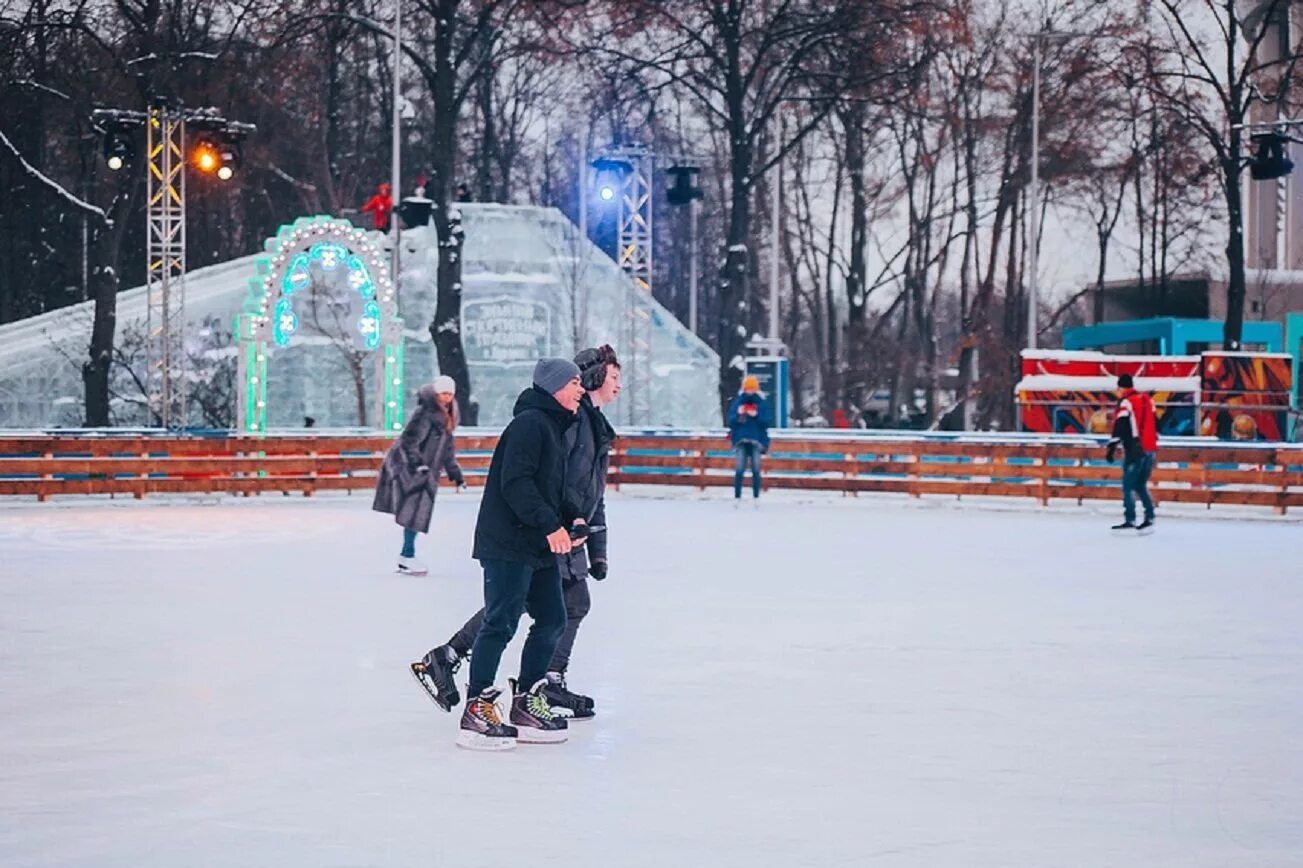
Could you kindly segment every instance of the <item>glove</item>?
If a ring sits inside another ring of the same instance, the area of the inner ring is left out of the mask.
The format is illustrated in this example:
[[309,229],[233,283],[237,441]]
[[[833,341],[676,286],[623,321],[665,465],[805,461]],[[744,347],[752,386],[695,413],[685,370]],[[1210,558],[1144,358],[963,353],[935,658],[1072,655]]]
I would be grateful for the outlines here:
[[458,489],[463,489],[466,487],[463,473],[458,473],[455,475],[450,475],[449,478]]
[[575,542],[576,547],[583,544],[592,530],[585,522],[577,520],[571,526],[568,531],[571,540]]
[[595,580],[600,581],[606,579],[608,572],[608,564],[606,560],[602,559],[594,559],[590,562],[589,569],[589,575]]
[[430,469],[428,465],[421,464],[416,468],[416,472],[421,473],[428,473]]
[[1117,442],[1110,442],[1107,447],[1106,454],[1107,461],[1112,464],[1115,460],[1116,456]]

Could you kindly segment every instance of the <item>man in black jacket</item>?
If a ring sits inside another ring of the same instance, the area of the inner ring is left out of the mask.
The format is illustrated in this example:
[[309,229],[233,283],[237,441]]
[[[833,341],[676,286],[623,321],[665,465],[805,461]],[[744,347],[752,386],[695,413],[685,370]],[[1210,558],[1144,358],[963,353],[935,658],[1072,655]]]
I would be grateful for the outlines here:
[[[613,401],[621,391],[620,365],[614,350],[609,345],[581,350],[574,358],[586,393],[581,402],[576,423],[567,429],[563,439],[566,452],[566,479],[565,512],[576,517],[572,524],[602,528],[586,536],[587,544],[578,543],[569,553],[555,557],[562,581],[567,618],[566,627],[548,668],[546,694],[554,711],[576,721],[594,717],[593,699],[567,691],[564,678],[579,625],[590,609],[590,600],[586,576],[599,580],[606,578],[607,566],[604,493],[610,451],[616,434],[599,408]],[[470,655],[486,613],[482,607],[444,644],[432,649],[410,668],[437,705],[448,712],[461,701],[454,677],[463,660]]]
[[[485,616],[473,646],[467,704],[460,725],[459,745],[479,749],[513,748],[517,742],[558,742],[567,739],[566,719],[553,714],[544,692],[548,667],[567,622],[557,557],[569,553],[573,543],[568,529],[575,517],[565,505],[565,433],[573,423],[583,392],[578,366],[566,359],[541,359],[534,369],[533,386],[518,397],[513,419],[501,435],[491,461],[475,531],[473,558],[480,561],[484,574]],[[534,619],[522,652],[519,678],[514,681],[509,726],[502,723],[495,705],[500,691],[493,686],[501,656],[514,634],[523,610]]]

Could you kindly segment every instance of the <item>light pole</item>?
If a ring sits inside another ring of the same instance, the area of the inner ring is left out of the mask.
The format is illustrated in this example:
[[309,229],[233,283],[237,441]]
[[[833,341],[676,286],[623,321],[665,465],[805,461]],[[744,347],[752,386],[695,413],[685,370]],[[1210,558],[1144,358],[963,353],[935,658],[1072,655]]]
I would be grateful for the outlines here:
[[1046,34],[1041,32],[1034,37],[1033,59],[1032,133],[1029,201],[1030,219],[1030,237],[1028,297],[1028,330],[1027,347],[1035,350],[1038,342],[1038,255],[1040,238],[1039,171],[1040,88],[1042,39]]
[[[397,293],[400,289],[399,275],[401,240],[401,225],[397,206],[400,200],[401,166],[401,143],[402,139],[401,120],[401,0],[394,0],[393,54],[392,157],[390,227],[392,239],[391,268],[393,284]],[[438,215],[437,219],[445,219],[445,215]]]
[[[771,224],[770,295],[768,336],[774,347],[780,345],[779,324],[779,246],[782,170],[782,161],[780,157],[774,163],[774,177],[771,183]],[[781,153],[783,132],[781,107],[775,109],[775,153]]]

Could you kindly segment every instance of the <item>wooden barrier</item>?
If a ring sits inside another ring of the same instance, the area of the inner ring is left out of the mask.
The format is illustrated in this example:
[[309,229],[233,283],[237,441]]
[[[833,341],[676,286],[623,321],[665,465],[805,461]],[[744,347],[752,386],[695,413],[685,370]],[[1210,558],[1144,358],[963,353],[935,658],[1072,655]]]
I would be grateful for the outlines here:
[[[0,494],[36,496],[40,501],[56,495],[127,494],[140,498],[150,493],[223,492],[242,494],[371,489],[391,438],[378,436],[191,437],[55,436],[0,437]],[[1034,441],[985,441],[976,438],[894,439],[883,436],[845,437],[785,435],[775,439],[763,466],[766,487],[862,493],[893,492],[915,496],[1027,496],[1047,505],[1052,500],[1119,500],[1119,467],[1105,462],[1101,446],[1078,442]],[[1158,501],[1269,506],[1279,512],[1303,505],[1303,447],[1284,445],[1230,446],[1203,444],[1163,446],[1150,488]],[[614,483],[707,487],[732,485],[734,458],[723,436],[622,434],[612,455],[610,481]],[[497,437],[473,434],[457,436],[459,460],[471,485],[482,484]]]

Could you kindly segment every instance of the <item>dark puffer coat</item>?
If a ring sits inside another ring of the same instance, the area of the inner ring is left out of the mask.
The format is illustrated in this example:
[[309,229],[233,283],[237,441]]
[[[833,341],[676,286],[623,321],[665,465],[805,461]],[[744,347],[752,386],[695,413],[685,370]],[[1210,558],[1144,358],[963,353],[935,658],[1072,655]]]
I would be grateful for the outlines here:
[[[441,469],[451,482],[460,485],[464,481],[462,472],[456,460],[454,439],[448,413],[439,405],[433,387],[426,385],[418,393],[418,409],[387,453],[377,480],[373,509],[380,512],[392,514],[396,523],[408,529],[428,534]],[[450,412],[456,413],[455,402]]]
[[[567,502],[578,517],[582,517],[592,526],[606,526],[604,495],[611,451],[615,438],[615,431],[599,408],[585,395],[580,407],[576,424],[567,431],[565,437],[568,456],[566,494]],[[557,558],[563,580],[585,579],[589,572],[589,559],[605,561],[607,557],[607,531],[600,531],[589,536],[585,545]]]
[[514,407],[514,417],[500,437],[492,458],[475,530],[473,557],[478,560],[504,560],[540,567],[547,566],[554,557],[546,541],[546,535],[570,524],[578,515],[565,503],[566,452],[564,436],[576,417],[560,405],[552,395],[535,386],[521,393]]

